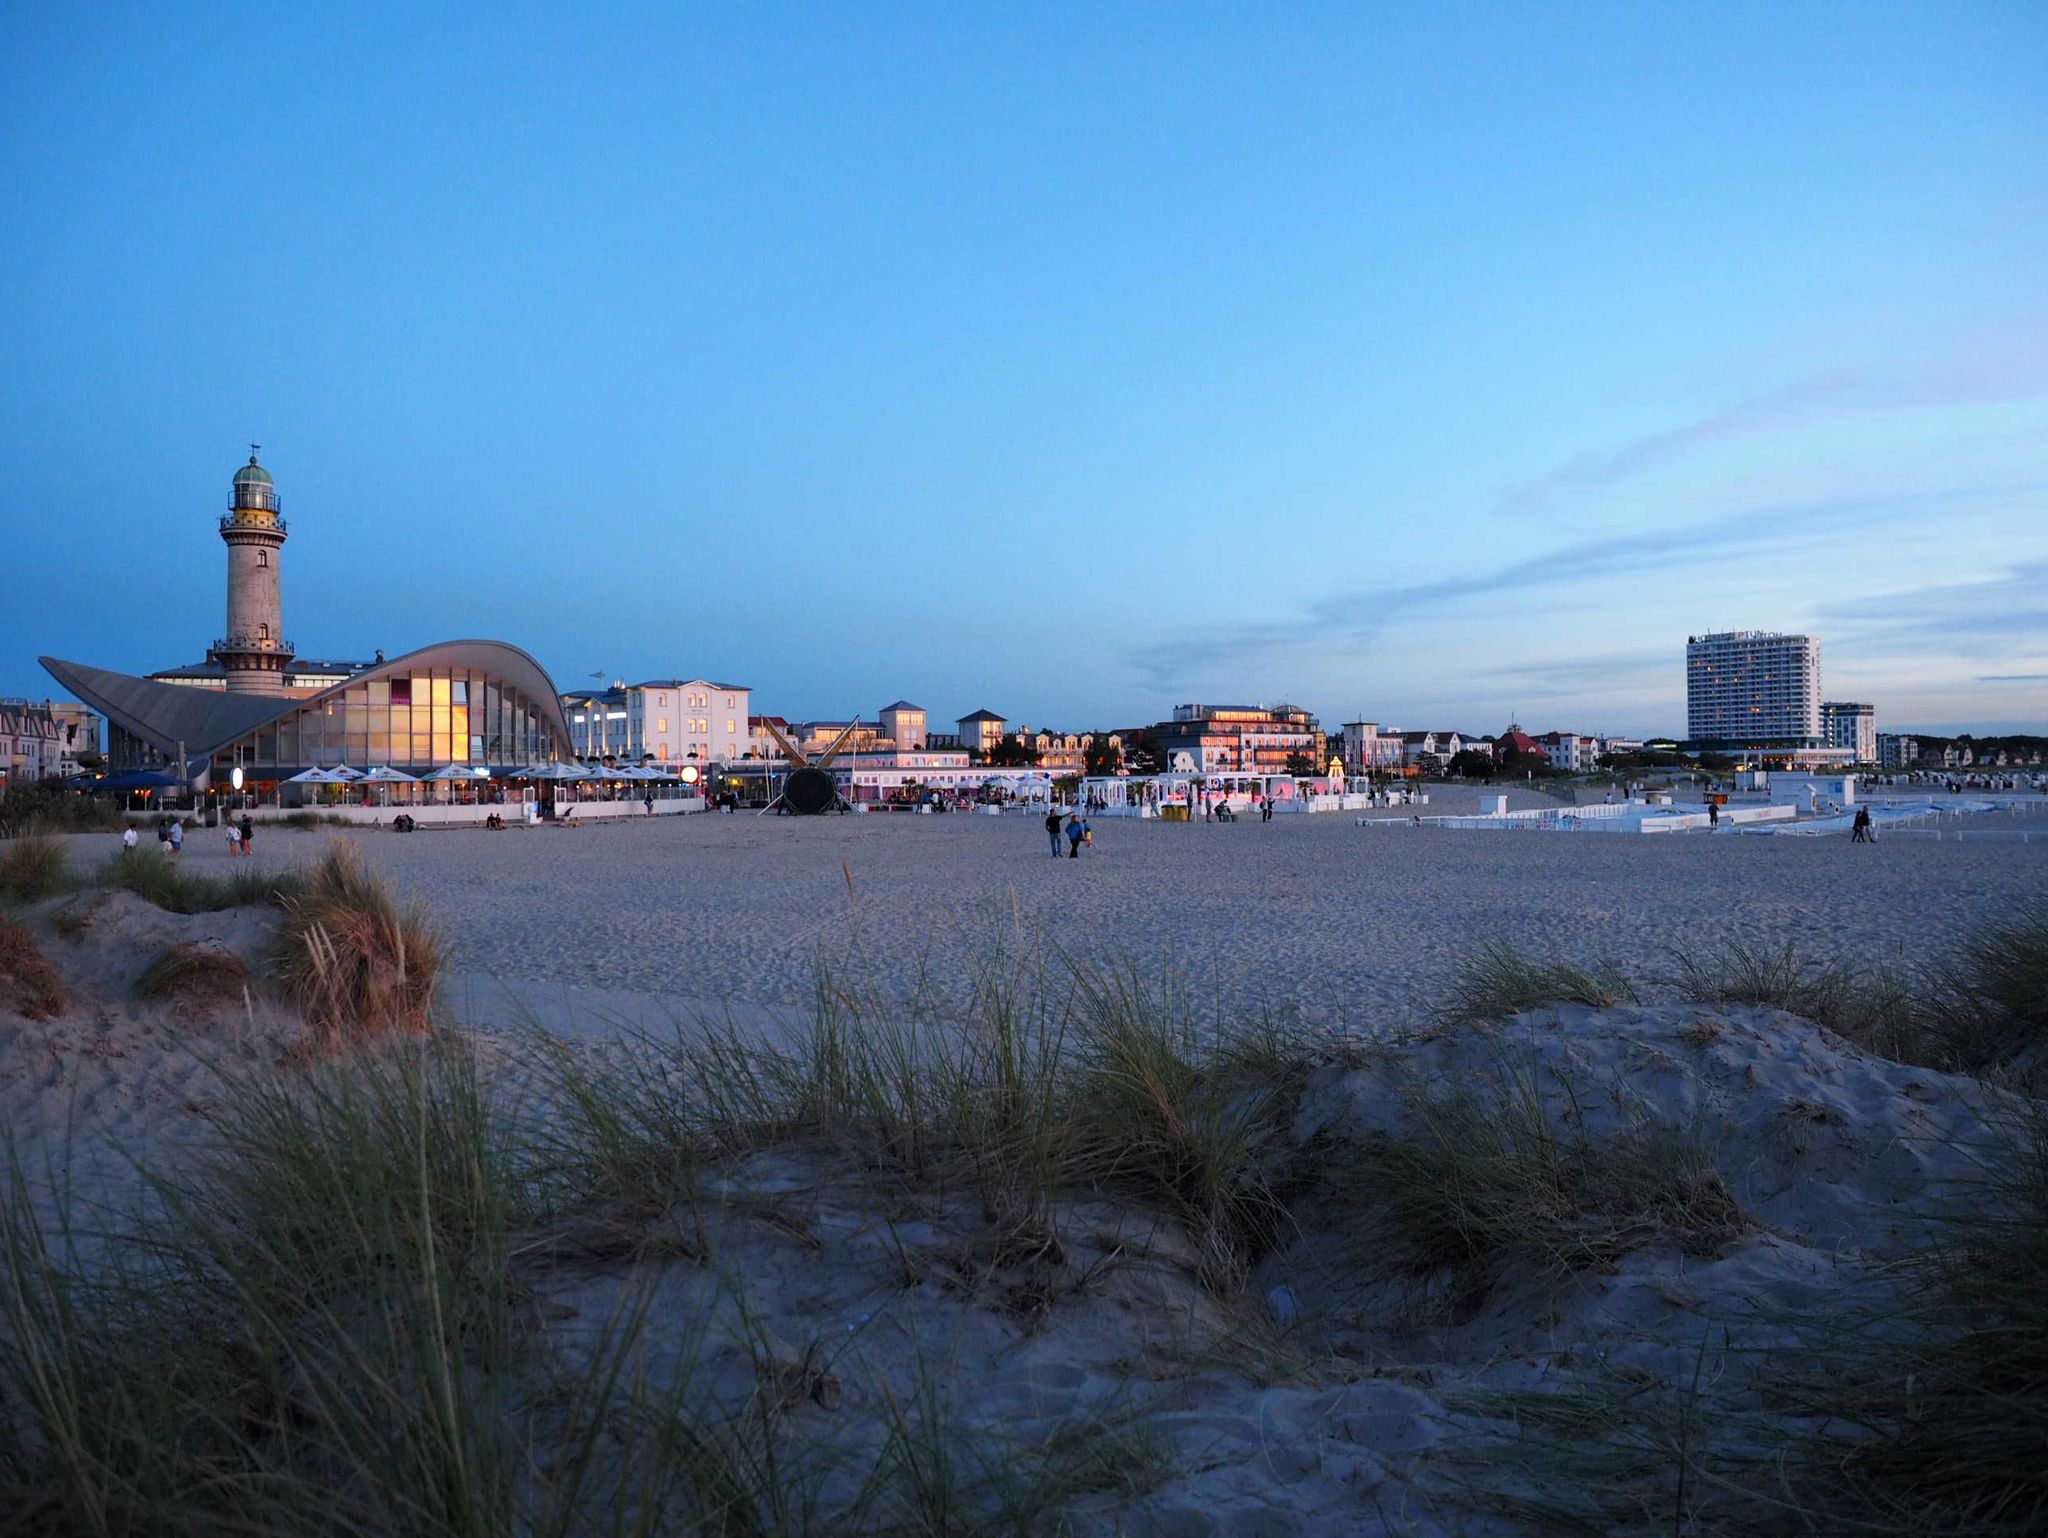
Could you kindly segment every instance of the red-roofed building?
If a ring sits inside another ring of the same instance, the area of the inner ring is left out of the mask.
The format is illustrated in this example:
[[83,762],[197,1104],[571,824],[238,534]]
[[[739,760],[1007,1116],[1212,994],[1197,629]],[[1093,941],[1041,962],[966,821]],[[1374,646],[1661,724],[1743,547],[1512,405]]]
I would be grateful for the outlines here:
[[1513,724],[1494,742],[1495,757],[1503,762],[1523,756],[1532,756],[1548,764],[1549,756],[1543,745],[1522,730],[1518,724]]

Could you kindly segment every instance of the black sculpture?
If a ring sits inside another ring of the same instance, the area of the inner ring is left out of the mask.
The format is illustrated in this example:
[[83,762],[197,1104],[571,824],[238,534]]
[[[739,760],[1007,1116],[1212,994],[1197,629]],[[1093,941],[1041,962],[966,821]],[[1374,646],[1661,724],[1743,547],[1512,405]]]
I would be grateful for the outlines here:
[[802,816],[820,815],[836,810],[849,810],[849,803],[839,794],[835,780],[829,769],[830,762],[857,729],[858,717],[843,729],[827,750],[814,760],[808,758],[771,722],[764,721],[763,725],[794,765],[785,780],[781,792],[762,810]]

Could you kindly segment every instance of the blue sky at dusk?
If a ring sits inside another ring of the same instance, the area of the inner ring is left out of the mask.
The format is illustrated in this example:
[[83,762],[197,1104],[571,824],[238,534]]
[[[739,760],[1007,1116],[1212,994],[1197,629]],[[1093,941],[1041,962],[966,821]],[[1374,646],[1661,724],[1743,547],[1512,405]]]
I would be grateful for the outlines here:
[[305,656],[364,656],[469,635],[522,644],[565,686],[685,672],[750,683],[760,709],[839,716],[907,696],[943,719],[980,707],[1069,729],[1152,721],[1181,700],[1279,701],[1395,725],[1651,732],[1682,728],[1686,634],[1739,627],[1818,632],[1828,696],[1875,701],[1882,726],[2048,730],[2048,5],[1885,5],[246,7],[13,5],[0,12],[0,530],[0,694],[52,694],[39,652],[134,672],[198,658],[222,624],[225,560],[213,525],[253,438],[283,495],[285,631]]

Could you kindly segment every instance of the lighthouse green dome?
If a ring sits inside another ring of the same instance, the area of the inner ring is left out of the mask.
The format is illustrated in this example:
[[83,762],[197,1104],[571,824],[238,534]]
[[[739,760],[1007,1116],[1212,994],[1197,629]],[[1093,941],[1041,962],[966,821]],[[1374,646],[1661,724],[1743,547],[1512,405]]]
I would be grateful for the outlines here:
[[257,463],[256,455],[252,452],[248,464],[237,471],[233,479],[233,485],[258,484],[268,486],[274,484],[271,475]]

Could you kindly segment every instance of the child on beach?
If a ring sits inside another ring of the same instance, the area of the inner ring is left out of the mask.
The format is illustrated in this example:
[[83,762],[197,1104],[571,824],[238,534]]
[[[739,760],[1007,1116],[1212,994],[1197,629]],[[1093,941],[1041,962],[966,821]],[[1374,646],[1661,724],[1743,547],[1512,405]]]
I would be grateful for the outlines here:
[[231,818],[223,822],[228,855],[231,860],[237,857],[240,852],[240,839],[239,828]]

